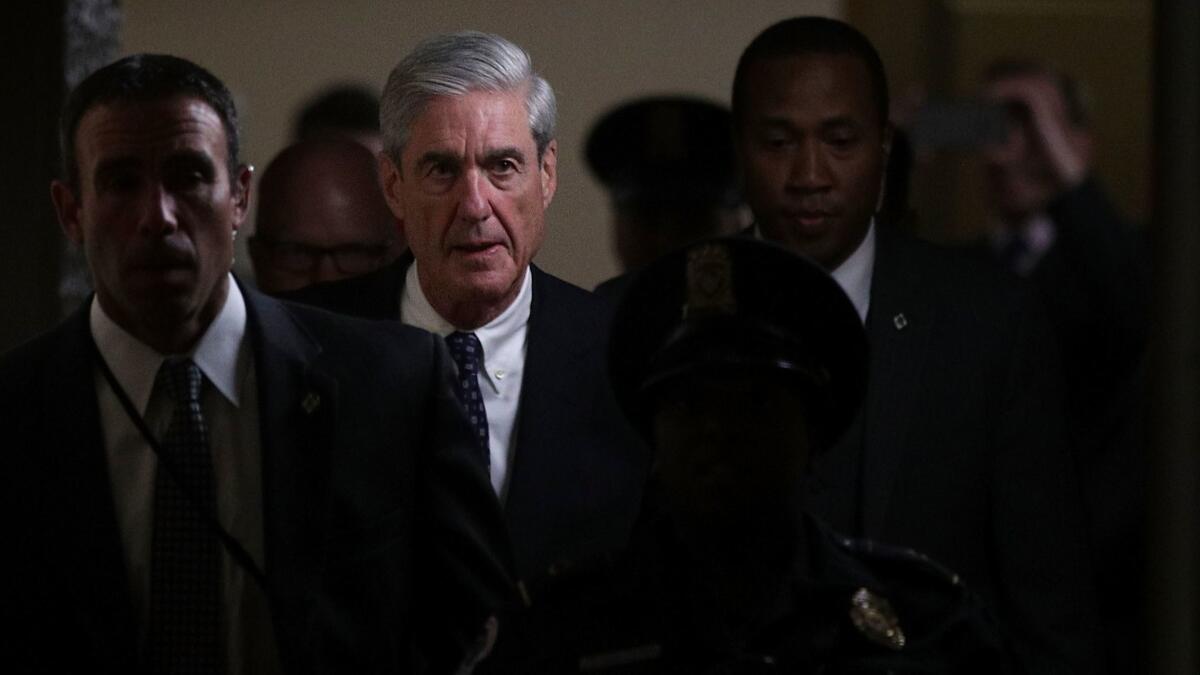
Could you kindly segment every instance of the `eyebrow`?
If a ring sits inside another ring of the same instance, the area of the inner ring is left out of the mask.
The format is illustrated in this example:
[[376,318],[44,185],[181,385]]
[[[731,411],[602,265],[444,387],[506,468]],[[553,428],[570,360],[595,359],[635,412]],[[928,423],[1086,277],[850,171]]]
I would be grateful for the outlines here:
[[492,163],[501,159],[513,159],[522,164],[526,164],[526,158],[524,152],[519,148],[515,146],[492,149],[485,153],[484,158],[485,163]]
[[95,169],[93,174],[94,180],[98,181],[112,174],[136,168],[140,166],[141,162],[137,159],[133,157],[115,157],[100,162]]
[[417,161],[415,166],[418,171],[428,166],[436,164],[449,164],[453,166],[457,166],[462,163],[461,157],[456,154],[448,152],[436,150],[432,150],[423,154]]
[[173,152],[168,155],[164,161],[164,166],[185,165],[198,165],[204,168],[211,173],[216,164],[208,153],[193,149],[185,148]]
[[822,121],[820,125],[821,129],[840,128],[857,128],[863,125],[859,121],[848,115],[841,115]]

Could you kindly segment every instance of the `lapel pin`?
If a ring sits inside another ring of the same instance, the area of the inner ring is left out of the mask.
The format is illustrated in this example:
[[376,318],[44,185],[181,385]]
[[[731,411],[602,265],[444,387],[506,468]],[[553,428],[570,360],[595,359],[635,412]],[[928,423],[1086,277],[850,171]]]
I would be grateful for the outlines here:
[[893,317],[893,323],[895,327],[898,331],[904,330],[908,325],[908,320],[904,313],[899,313]]
[[321,400],[319,394],[309,391],[300,404],[305,413],[310,415],[320,406]]

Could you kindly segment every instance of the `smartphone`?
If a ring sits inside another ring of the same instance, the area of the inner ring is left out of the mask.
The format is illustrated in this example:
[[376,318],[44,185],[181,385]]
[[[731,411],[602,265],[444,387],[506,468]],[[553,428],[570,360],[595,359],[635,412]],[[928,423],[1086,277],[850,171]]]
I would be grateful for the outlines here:
[[914,147],[920,149],[936,149],[947,148],[970,149],[987,143],[1004,141],[1015,116],[1011,104],[970,99],[955,100],[933,100],[925,102],[915,116],[910,132],[910,138]]

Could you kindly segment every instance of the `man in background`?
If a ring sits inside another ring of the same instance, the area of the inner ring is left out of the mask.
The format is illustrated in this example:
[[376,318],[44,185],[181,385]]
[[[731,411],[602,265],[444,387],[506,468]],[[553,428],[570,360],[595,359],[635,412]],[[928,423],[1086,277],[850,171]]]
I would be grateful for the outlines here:
[[366,274],[394,260],[404,250],[403,238],[384,199],[379,184],[375,158],[365,147],[347,140],[304,140],[285,149],[268,165],[260,180],[255,231],[248,243],[258,288],[270,294],[294,290],[313,284]]
[[964,259],[908,237],[875,221],[890,147],[887,82],[879,55],[862,33],[839,21],[814,16],[781,21],[756,37],[740,58],[733,86],[734,137],[744,179],[744,195],[755,216],[755,234],[815,260],[842,286],[864,323],[870,348],[869,383],[858,419],[836,447],[815,464],[808,504],[836,530],[918,550],[948,565],[992,605],[1023,666],[1034,673],[1098,671],[1093,595],[1075,467],[1063,439],[1062,392],[1052,335],[1042,313],[1023,288]]
[[636,270],[680,246],[703,237],[734,233],[747,226],[737,188],[728,109],[703,100],[687,97],[656,97],[631,100],[606,113],[595,125],[587,137],[586,156],[590,170],[607,190],[612,211],[613,235],[616,254],[624,271]]
[[982,149],[987,182],[986,199],[995,220],[984,249],[996,260],[1016,275],[1029,279],[1048,310],[1062,356],[1073,445],[1081,468],[1096,562],[1101,612],[1114,673],[1137,670],[1136,652],[1140,630],[1142,558],[1140,542],[1144,499],[1142,369],[1149,324],[1148,256],[1141,233],[1117,212],[1095,174],[1093,164],[1096,140],[1091,127],[1091,112],[1081,84],[1037,61],[1001,60],[985,69],[981,96],[1009,111],[1007,134]]

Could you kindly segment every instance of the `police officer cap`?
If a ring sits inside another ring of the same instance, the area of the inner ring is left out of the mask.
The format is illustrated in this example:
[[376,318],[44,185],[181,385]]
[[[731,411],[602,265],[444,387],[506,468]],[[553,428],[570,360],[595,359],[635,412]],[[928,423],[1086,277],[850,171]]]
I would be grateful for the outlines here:
[[691,97],[653,97],[633,100],[610,110],[595,125],[587,137],[585,153],[588,164],[597,179],[609,189],[618,202],[662,203],[699,201],[719,205],[737,205],[734,161],[731,133],[731,116],[726,107]]
[[857,412],[866,387],[867,345],[864,331],[853,305],[835,281],[817,265],[778,246],[745,237],[722,237],[702,240],[668,254],[642,271],[631,283],[616,312],[610,343],[610,376],[616,397],[627,417],[646,434],[654,395],[662,386],[687,374],[728,371],[792,378],[810,393],[809,422],[821,450],[841,437]]

